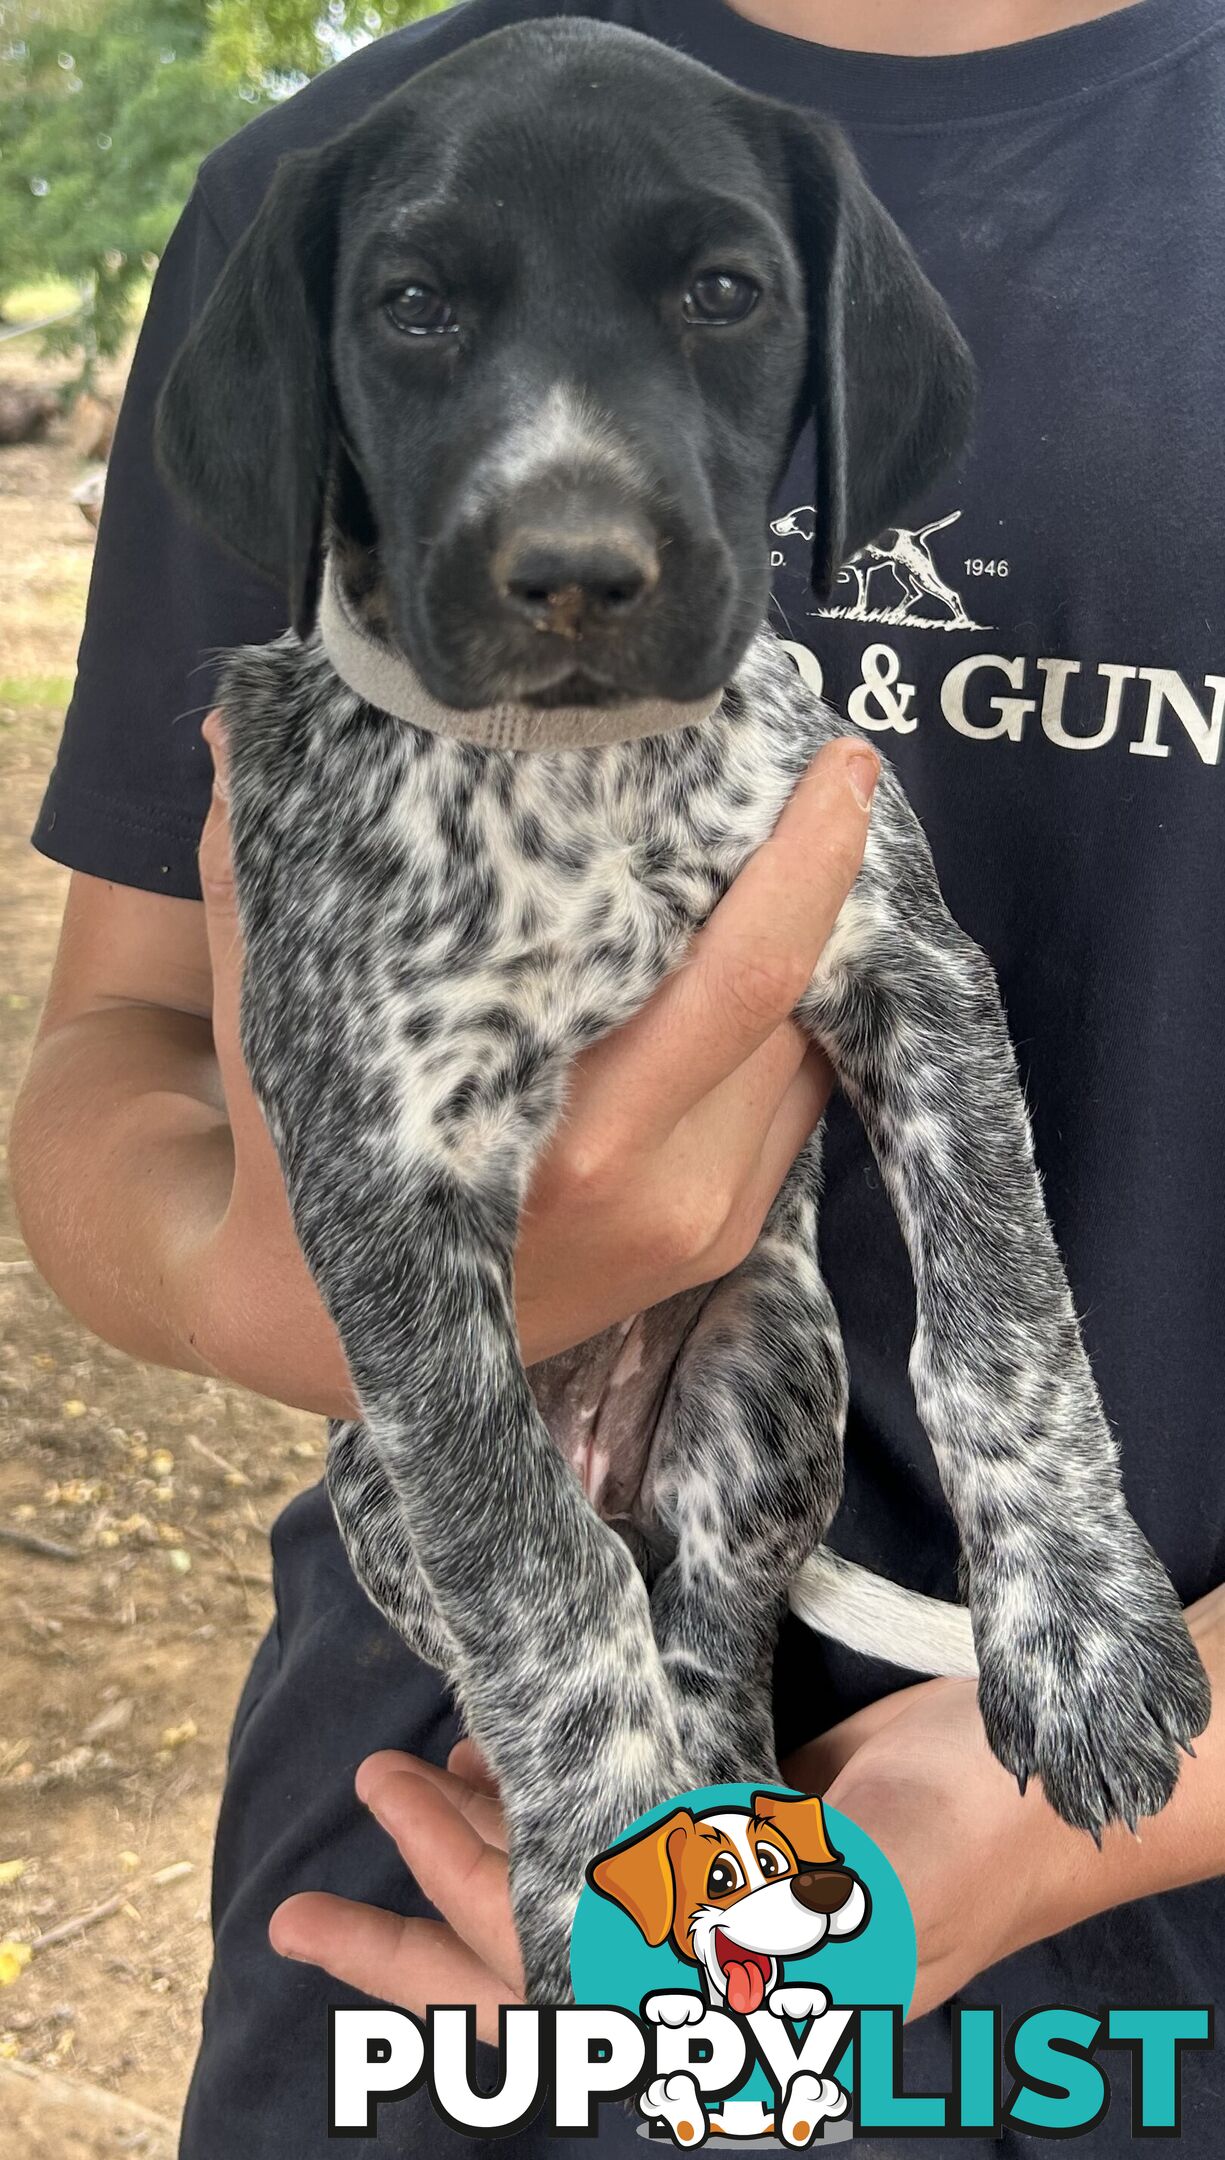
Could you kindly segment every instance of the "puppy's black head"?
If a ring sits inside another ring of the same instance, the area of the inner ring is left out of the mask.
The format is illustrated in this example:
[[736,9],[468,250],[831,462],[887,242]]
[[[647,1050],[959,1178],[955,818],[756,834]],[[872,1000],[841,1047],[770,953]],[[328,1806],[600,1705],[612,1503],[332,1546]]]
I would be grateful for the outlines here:
[[832,126],[730,86],[711,72],[635,34],[586,21],[500,30],[434,65],[328,146],[287,160],[170,374],[158,418],[165,471],[212,534],[285,586],[298,630],[311,626],[325,536],[362,572],[430,692],[449,704],[614,702],[647,695],[696,700],[727,680],[766,608],[768,505],[806,417],[816,419],[814,586],[823,595],[847,556],[891,522],[961,446],[969,420],[970,362],[943,308]]

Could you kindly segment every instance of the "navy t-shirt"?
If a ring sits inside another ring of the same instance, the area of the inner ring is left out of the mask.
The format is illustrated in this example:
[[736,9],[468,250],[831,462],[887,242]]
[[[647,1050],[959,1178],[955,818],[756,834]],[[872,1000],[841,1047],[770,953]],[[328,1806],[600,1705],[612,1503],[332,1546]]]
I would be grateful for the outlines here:
[[[76,691],[35,843],[68,866],[153,891],[198,896],[194,855],[210,778],[198,722],[212,701],[216,650],[281,632],[283,599],[186,527],[157,481],[150,455],[151,408],[168,362],[287,150],[325,139],[441,51],[504,22],[569,11],[611,18],[679,46],[745,85],[833,113],[972,344],[983,385],[976,444],[961,470],[851,565],[822,609],[804,582],[809,480],[803,446],[775,504],[775,620],[823,676],[825,690],[893,759],[927,831],[951,909],[994,960],[1021,1063],[1050,1210],[1123,1461],[1128,1501],[1189,1603],[1225,1579],[1225,1325],[1225,1158],[1220,1141],[1225,690],[1225,278],[1225,0],[1151,0],[1062,34],[986,53],[917,61],[836,52],[754,26],[717,0],[620,0],[575,8],[534,0],[472,0],[350,58],[210,157],[160,269],[115,442]],[[218,1965],[184,2151],[195,2160],[235,2148],[239,2123],[260,2156],[325,2151],[315,2099],[326,1988],[270,1959],[261,1931],[279,1895],[320,1883],[402,1904],[408,1895],[377,1841],[355,1825],[347,1781],[362,1752],[400,1737],[442,1750],[449,1730],[433,1684],[406,1664],[354,1587],[319,1494],[291,1507],[276,1537],[281,1624],[244,1698],[218,1849]],[[955,1596],[955,1537],[906,1381],[914,1299],[903,1245],[858,1127],[834,1106],[821,1246],[848,1345],[852,1385],[846,1497],[830,1539],[840,1551],[919,1589]],[[1225,1895],[1219,1882],[1125,1908],[1011,1960],[964,1995],[1014,2014],[1044,2002],[1211,2002],[1225,1958]],[[780,1654],[777,1720],[786,1747],[905,1677],[824,1647],[793,1627]],[[1184,2149],[1218,2150],[1222,2077],[1212,2055],[1187,2059]],[[442,2152],[446,2133],[408,2114],[382,2131],[388,2150]],[[1124,2144],[1126,2070],[1118,2057],[1116,2110],[1080,2149],[1112,2155]],[[939,2065],[944,2018],[916,2027],[911,2059]],[[260,2056],[260,2022],[281,2035],[282,2077]]]

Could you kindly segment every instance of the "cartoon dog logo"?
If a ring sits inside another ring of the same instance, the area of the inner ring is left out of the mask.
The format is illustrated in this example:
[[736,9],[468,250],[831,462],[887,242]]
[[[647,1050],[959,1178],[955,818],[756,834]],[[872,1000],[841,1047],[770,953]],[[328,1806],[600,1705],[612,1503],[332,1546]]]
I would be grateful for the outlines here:
[[[624,1910],[653,1948],[669,1943],[678,1957],[698,1969],[703,1992],[660,1992],[644,1999],[643,2016],[665,2026],[697,2025],[710,2009],[727,2009],[751,2024],[760,2015],[805,2023],[830,2012],[830,1997],[820,1986],[783,1984],[785,1960],[813,1954],[829,1940],[846,1940],[861,1933],[870,1918],[869,1892],[830,1844],[820,1799],[760,1791],[747,1807],[720,1807],[696,1816],[683,1807],[595,1859],[588,1871],[590,1885]],[[846,2115],[849,2097],[835,2080],[799,2070],[784,2094],[780,2120],[759,2102],[732,2101],[708,2111],[692,2075],[679,2071],[652,2081],[638,2103],[642,2113],[668,2127],[676,2144],[697,2146],[711,2130],[734,2136],[767,2136],[779,2130],[788,2146],[811,2144],[821,2122]]]

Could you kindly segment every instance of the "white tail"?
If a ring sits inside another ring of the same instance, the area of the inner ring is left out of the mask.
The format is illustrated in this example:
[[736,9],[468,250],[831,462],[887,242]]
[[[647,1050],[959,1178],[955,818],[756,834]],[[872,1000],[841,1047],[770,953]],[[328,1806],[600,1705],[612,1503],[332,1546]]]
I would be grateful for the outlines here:
[[790,1607],[809,1627],[855,1651],[920,1673],[966,1677],[978,1676],[968,1609],[902,1588],[821,1546],[791,1583]]

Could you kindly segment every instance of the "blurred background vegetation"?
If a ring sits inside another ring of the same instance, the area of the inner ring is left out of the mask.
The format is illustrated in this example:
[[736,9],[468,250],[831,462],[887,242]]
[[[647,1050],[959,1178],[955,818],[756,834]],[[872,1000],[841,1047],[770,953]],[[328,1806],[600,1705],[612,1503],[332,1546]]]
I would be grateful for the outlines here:
[[320,1425],[216,1382],[137,1365],[92,1339],[59,1305],[27,1254],[4,1175],[5,1137],[55,950],[68,875],[28,845],[69,699],[114,421],[152,270],[205,154],[352,46],[434,10],[439,0],[45,0],[0,2],[0,2160],[173,2159],[209,1961],[208,1864],[231,1718],[245,1668],[272,1614],[266,1529],[275,1512],[323,1470]]
[[19,325],[44,322],[43,343],[79,362],[76,383],[89,385],[97,364],[122,348],[139,314],[153,269],[204,155],[251,118],[355,46],[443,7],[447,0],[164,0],[0,0],[0,336]]

